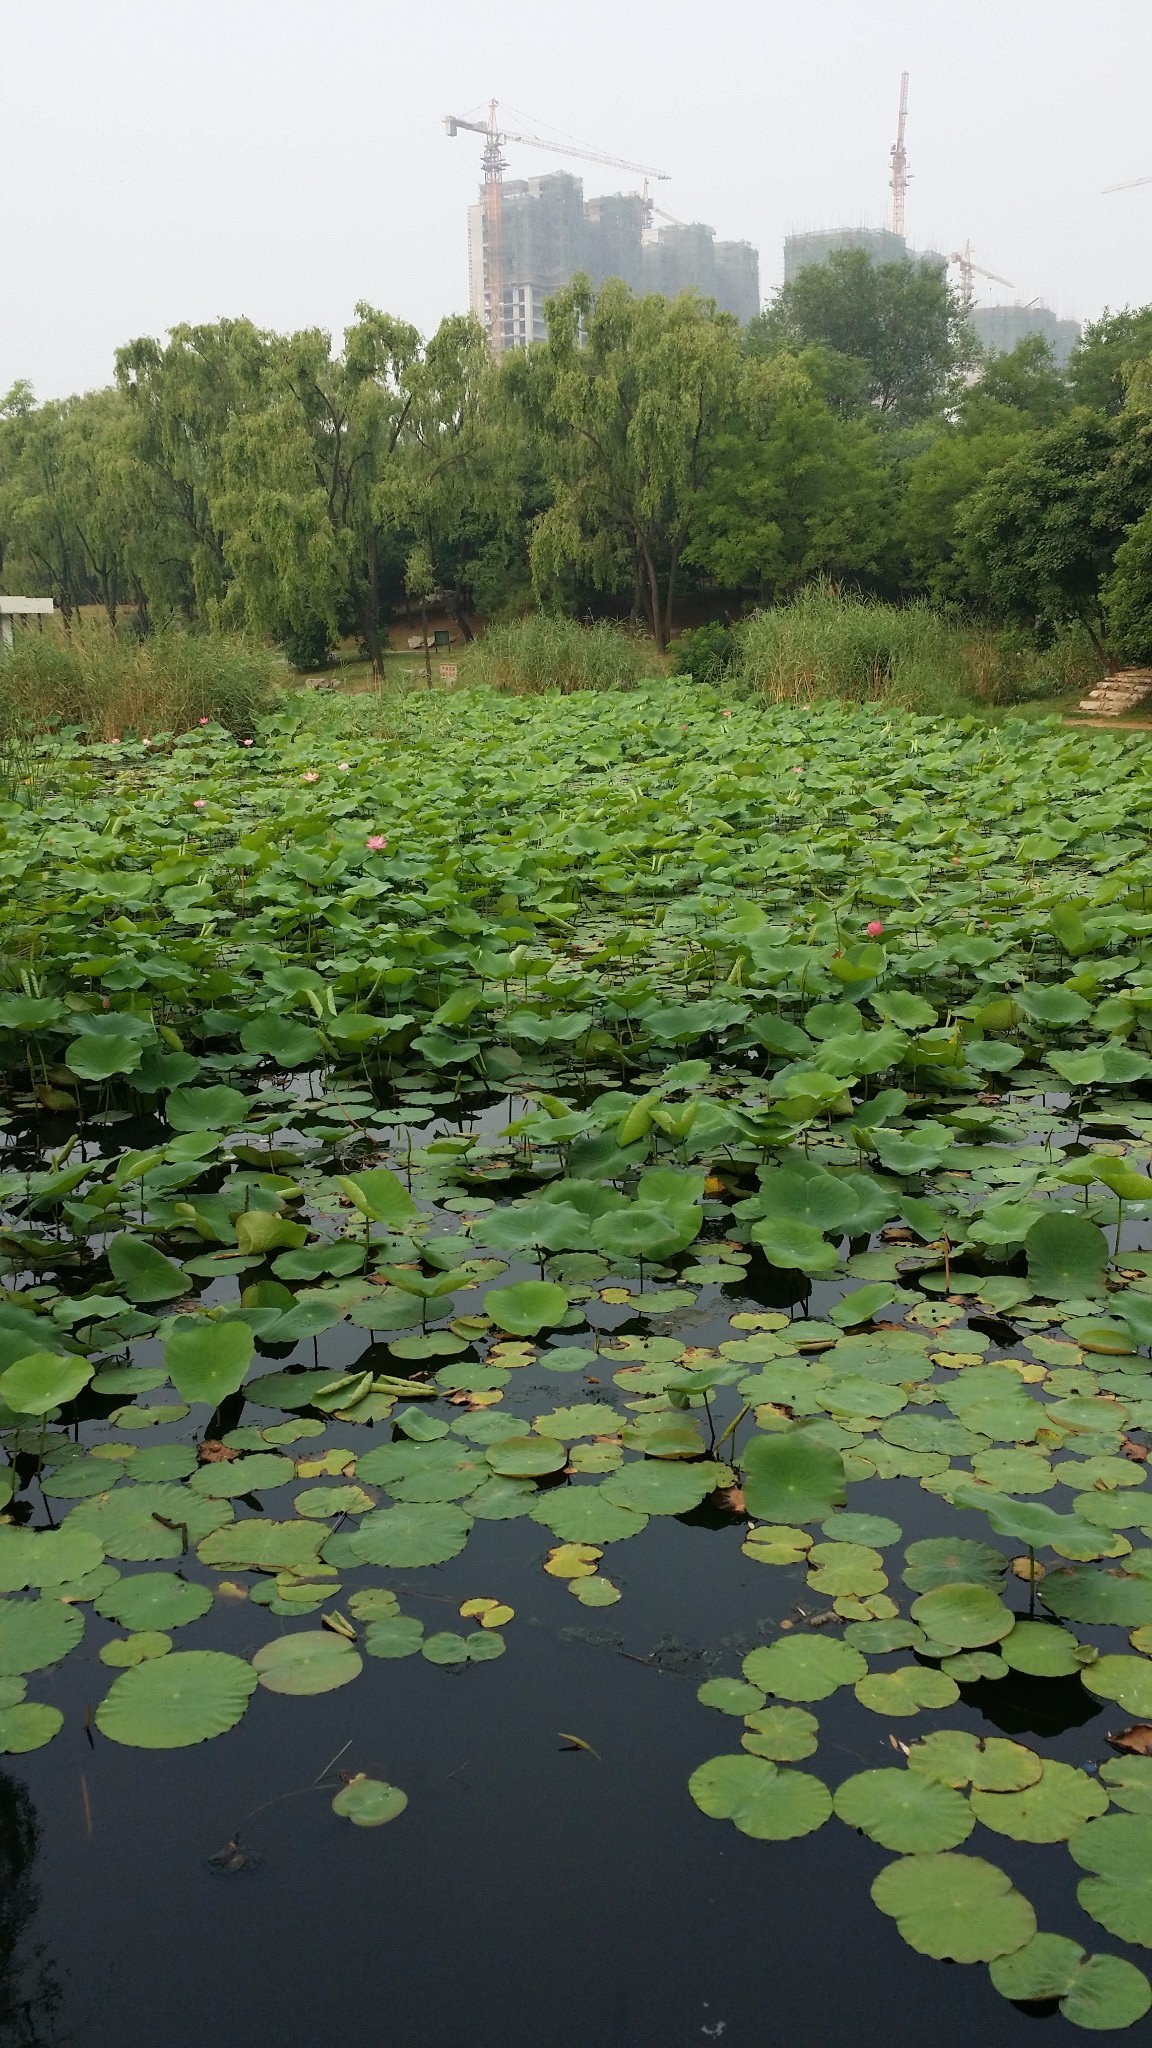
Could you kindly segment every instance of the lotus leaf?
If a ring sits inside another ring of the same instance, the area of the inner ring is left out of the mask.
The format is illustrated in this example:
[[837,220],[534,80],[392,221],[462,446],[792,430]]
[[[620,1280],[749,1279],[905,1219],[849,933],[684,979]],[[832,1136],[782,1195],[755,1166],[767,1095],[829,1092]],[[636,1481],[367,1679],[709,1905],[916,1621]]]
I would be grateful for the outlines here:
[[1087,1956],[1079,1945],[1061,1936],[1038,1933],[1022,1950],[991,1963],[990,1975],[995,1988],[1005,1997],[1017,2003],[1038,2003],[1059,1999],[1061,2015],[1072,2023],[1090,2030],[1113,2030],[1131,2026],[1152,2007],[1152,1987],[1142,1972],[1122,1958],[1104,1955]]
[[408,1795],[398,1787],[359,1773],[352,1777],[333,1798],[332,1811],[360,1827],[377,1827],[395,1819],[408,1805]]
[[810,1634],[786,1637],[767,1647],[756,1648],[743,1659],[744,1676],[765,1693],[792,1702],[812,1702],[827,1698],[842,1686],[855,1683],[867,1674],[867,1661],[859,1652],[832,1638]]
[[209,1611],[212,1605],[212,1595],[207,1587],[184,1579],[171,1572],[134,1573],[121,1578],[99,1596],[95,1604],[96,1612],[133,1631],[166,1630],[195,1620]]
[[953,1849],[969,1837],[974,1824],[973,1811],[961,1793],[923,1775],[900,1769],[873,1769],[844,1780],[834,1796],[834,1809],[838,1817],[887,1849],[904,1854]]
[[1143,1814],[1123,1813],[1091,1820],[1069,1838],[1069,1853],[1079,1866],[1091,1874],[1078,1883],[1077,1896],[1084,1910],[1116,1937],[1152,1948],[1152,1817]]
[[257,1674],[243,1659],[218,1651],[172,1652],[164,1657],[144,1662],[120,1674],[96,1709],[96,1725],[106,1737],[127,1746],[152,1749],[185,1748],[229,1731],[241,1719],[257,1681]]
[[1005,1873],[982,1859],[952,1852],[907,1856],[883,1868],[871,1886],[873,1900],[880,1910],[895,1919],[904,1940],[920,1953],[961,1962],[989,1961],[1022,1948],[1037,1932],[1032,1906],[1014,1889]]
[[909,1664],[889,1672],[869,1674],[858,1681],[855,1688],[856,1697],[860,1704],[879,1714],[894,1716],[912,1715],[924,1708],[941,1708],[954,1704],[959,1697],[959,1687],[946,1672]]
[[955,1580],[926,1592],[912,1603],[911,1617],[934,1640],[952,1645],[959,1649],[971,1649],[999,1642],[1013,1630],[1013,1616],[991,1588]]
[[824,1823],[832,1811],[832,1798],[821,1780],[795,1770],[781,1770],[769,1760],[745,1754],[716,1757],[693,1771],[688,1787],[695,1804],[710,1818],[731,1820],[742,1833],[761,1840],[787,1840],[809,1834]]
[[824,1519],[833,1509],[842,1506],[846,1498],[843,1460],[839,1452],[814,1442],[804,1430],[789,1430],[780,1435],[755,1435],[750,1439],[743,1458],[744,1495],[749,1514],[772,1521],[803,1523]]
[[470,1515],[451,1505],[402,1504],[367,1515],[348,1539],[355,1556],[362,1562],[388,1567],[414,1567],[444,1562],[462,1552],[473,1523]]
[[354,1644],[344,1636],[323,1629],[286,1634],[264,1645],[252,1658],[252,1667],[262,1685],[272,1692],[303,1696],[329,1692],[353,1681],[362,1671],[362,1660]]
[[818,1723],[817,1718],[798,1706],[762,1706],[745,1715],[746,1731],[741,1745],[751,1753],[779,1762],[800,1761],[815,1753],[818,1745]]
[[543,1329],[561,1322],[568,1309],[568,1296],[564,1289],[552,1282],[524,1281],[510,1286],[488,1290],[484,1297],[484,1310],[500,1328],[516,1336],[535,1336]]
[[22,1702],[0,1708],[0,1754],[25,1754],[46,1746],[60,1730],[64,1716],[56,1706],[36,1702]]

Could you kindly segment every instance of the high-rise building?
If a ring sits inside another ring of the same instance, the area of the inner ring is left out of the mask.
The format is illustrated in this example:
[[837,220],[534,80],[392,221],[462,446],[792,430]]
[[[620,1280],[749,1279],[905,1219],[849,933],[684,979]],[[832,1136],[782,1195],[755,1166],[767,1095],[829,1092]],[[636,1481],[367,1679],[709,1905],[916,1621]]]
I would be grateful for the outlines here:
[[990,356],[1009,352],[1028,336],[1039,335],[1052,347],[1057,367],[1065,368],[1081,332],[1080,322],[1070,318],[1060,318],[1049,308],[1041,304],[1003,304],[972,308],[970,315],[972,325],[982,346]]
[[[610,278],[621,278],[632,290],[672,297],[694,288],[745,324],[760,309],[758,253],[749,242],[717,242],[714,229],[701,223],[651,228],[649,203],[639,194],[608,194],[584,200],[582,179],[563,171],[528,179],[503,182],[500,220],[502,301],[499,325],[502,348],[521,347],[547,336],[543,310],[546,299],[579,272],[586,272],[596,289]],[[488,214],[482,202],[468,209],[469,305],[482,324],[489,328]]]
[[784,282],[789,283],[806,267],[827,263],[833,253],[844,250],[863,249],[876,265],[905,261],[927,261],[940,268],[946,268],[948,259],[942,254],[932,250],[917,251],[910,248],[904,235],[887,229],[855,228],[824,230],[794,234],[786,237],[784,245]]

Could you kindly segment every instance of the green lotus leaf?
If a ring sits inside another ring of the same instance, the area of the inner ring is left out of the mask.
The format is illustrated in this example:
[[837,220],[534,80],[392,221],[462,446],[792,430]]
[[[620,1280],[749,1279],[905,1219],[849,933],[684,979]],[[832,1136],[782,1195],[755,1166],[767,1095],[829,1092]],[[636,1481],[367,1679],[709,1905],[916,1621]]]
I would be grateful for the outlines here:
[[745,1715],[746,1732],[742,1738],[742,1746],[753,1754],[779,1762],[800,1761],[815,1753],[818,1745],[818,1720],[799,1706],[762,1706]]
[[0,1675],[20,1675],[46,1668],[60,1661],[80,1640],[84,1632],[84,1617],[77,1609],[48,1594],[34,1600],[16,1598],[0,1600]]
[[[217,1530],[222,1534],[233,1513],[229,1503],[199,1498],[186,1487],[176,1483],[148,1482],[118,1486],[107,1494],[83,1500],[71,1510],[63,1526],[70,1530],[85,1530],[96,1537],[109,1557],[132,1562],[148,1562],[177,1558]],[[115,1466],[109,1477],[119,1477]]]
[[223,1570],[248,1569],[271,1571],[306,1571],[315,1566],[327,1533],[324,1526],[300,1521],[280,1521],[248,1517],[212,1530],[197,1543],[197,1555],[202,1563]]
[[444,1562],[462,1552],[473,1524],[471,1516],[451,1505],[405,1503],[367,1515],[347,1539],[355,1555],[360,1561],[380,1566],[408,1568]]
[[403,1658],[417,1653],[421,1650],[424,1638],[424,1625],[419,1619],[393,1614],[370,1620],[366,1629],[362,1646],[366,1655],[384,1659]]
[[167,1632],[156,1630],[143,1630],[125,1637],[111,1640],[103,1644],[98,1652],[101,1663],[114,1668],[131,1668],[145,1661],[166,1655],[172,1651],[172,1638]]
[[243,1383],[254,1354],[254,1339],[250,1327],[237,1320],[221,1321],[200,1316],[186,1316],[176,1318],[164,1348],[164,1363],[169,1376],[180,1395],[188,1402],[205,1402],[214,1408],[228,1395],[236,1392]]
[[1088,2030],[1117,2030],[1130,2026],[1145,2015],[1152,2004],[1152,1988],[1144,1974],[1126,1959],[1107,1955],[1086,1956],[1077,1944],[1061,1936],[1037,1934],[1025,1948],[990,1965],[990,1976],[995,1987],[1005,1997],[1020,2003],[1058,2001],[1063,2018]]
[[1108,1624],[1131,1628],[1152,1623],[1152,1579],[1130,1575],[1122,1571],[1072,1565],[1048,1571],[1039,1587],[1044,1606],[1063,1620],[1085,1623]]
[[191,1492],[215,1499],[233,1499],[274,1489],[293,1480],[295,1476],[294,1460],[272,1452],[256,1452],[229,1461],[213,1462],[198,1466],[188,1479],[187,1484]]
[[867,1674],[866,1658],[840,1641],[823,1635],[807,1634],[779,1640],[770,1646],[753,1649],[743,1660],[744,1676],[765,1693],[792,1702],[813,1702],[829,1697],[843,1685],[855,1683]]
[[1129,1713],[1144,1718],[1152,1715],[1152,1662],[1144,1657],[1104,1654],[1081,1671],[1082,1682],[1087,1690],[1097,1697],[1114,1700]]
[[140,1067],[144,1050],[140,1039],[121,1033],[98,1034],[85,1032],[69,1045],[64,1055],[66,1064],[72,1073],[85,1080],[100,1081],[116,1076],[130,1074]]
[[1099,1227],[1084,1217],[1053,1209],[1039,1217],[1026,1236],[1029,1281],[1038,1295],[1054,1300],[1090,1298],[1104,1294],[1108,1254],[1108,1243]]
[[161,1658],[144,1662],[120,1674],[96,1709],[96,1726],[107,1738],[127,1746],[150,1749],[169,1749],[190,1746],[226,1733],[241,1719],[258,1680],[255,1671],[240,1657],[217,1651],[172,1652]]
[[889,1716],[908,1716],[926,1708],[941,1708],[954,1704],[959,1697],[959,1687],[946,1672],[909,1664],[889,1672],[872,1673],[860,1679],[855,1688],[857,1700],[872,1711]]
[[922,1954],[960,1962],[989,1961],[1022,1948],[1037,1932],[1033,1907],[1015,1890],[1006,1874],[982,1859],[952,1852],[906,1856],[884,1867],[871,1886],[872,1899],[881,1911],[895,1919],[905,1942]]
[[1078,1882],[1077,1897],[1084,1910],[1116,1937],[1152,1948],[1152,1818],[1143,1814],[1123,1813],[1091,1820],[1069,1838],[1069,1852],[1075,1862],[1090,1875]]
[[355,1175],[337,1178],[336,1185],[359,1212],[370,1220],[401,1231],[418,1212],[416,1204],[400,1177],[388,1168],[363,1169]]
[[104,1546],[97,1535],[74,1527],[70,1522],[59,1529],[34,1530],[27,1527],[0,1525],[0,1592],[20,1591],[30,1587],[59,1588],[96,1570],[104,1559]]
[[0,1373],[0,1399],[17,1415],[42,1415],[72,1400],[92,1378],[94,1369],[86,1358],[67,1356],[45,1350],[26,1353]]
[[1000,1643],[1000,1655],[1011,1669],[1033,1676],[1058,1678],[1076,1675],[1095,1655],[1065,1629],[1042,1621],[1017,1618],[1013,1631]]
[[1066,1840],[1085,1822],[1106,1812],[1109,1795],[1095,1780],[1073,1766],[1050,1759],[1045,1762],[1042,1777],[1031,1786],[1015,1792],[974,1791],[971,1796],[975,1816],[988,1827],[1015,1840],[1042,1843]]
[[903,1854],[953,1849],[968,1838],[974,1824],[973,1812],[963,1794],[926,1776],[903,1769],[872,1769],[844,1780],[834,1795],[834,1810],[840,1819],[886,1848]]
[[170,1300],[189,1292],[188,1280],[182,1269],[142,1239],[125,1234],[112,1238],[106,1250],[112,1273],[124,1293],[133,1303],[146,1304]]
[[446,1630],[425,1638],[421,1646],[422,1655],[431,1663],[441,1665],[456,1665],[472,1662],[492,1661],[503,1653],[506,1646],[503,1638],[498,1631],[481,1629],[464,1636]]
[[56,1706],[38,1702],[21,1702],[0,1709],[0,1754],[25,1754],[46,1746],[62,1728],[64,1716]]
[[582,1485],[548,1491],[528,1509],[531,1519],[546,1526],[559,1542],[587,1542],[603,1544],[626,1539],[642,1532],[649,1522],[649,1513],[604,1499],[602,1486]]
[[953,1645],[958,1649],[972,1649],[999,1642],[1012,1631],[1014,1617],[991,1588],[959,1581],[943,1585],[924,1593],[912,1603],[911,1617],[935,1641]]
[[936,1588],[958,1583],[981,1586],[998,1592],[1003,1583],[1008,1561],[1001,1552],[970,1539],[929,1538],[914,1542],[907,1547],[904,1581],[913,1590],[926,1593]]
[[164,1114],[171,1127],[180,1132],[229,1132],[238,1128],[245,1120],[249,1099],[237,1089],[221,1084],[203,1088],[177,1087],[170,1090],[165,1099]]
[[745,1502],[749,1513],[760,1520],[799,1524],[823,1520],[833,1509],[843,1506],[846,1496],[843,1458],[839,1452],[814,1441],[806,1430],[789,1430],[777,1435],[755,1434],[750,1440],[742,1458]]
[[517,1336],[534,1337],[543,1329],[558,1324],[566,1314],[569,1306],[567,1292],[554,1283],[538,1281],[523,1281],[507,1287],[491,1289],[484,1295],[484,1309],[501,1330]]
[[132,1631],[167,1630],[193,1621],[209,1611],[212,1605],[212,1595],[208,1587],[182,1578],[171,1572],[134,1573],[120,1578],[96,1599],[95,1611]]
[[628,1463],[600,1483],[599,1493],[605,1503],[648,1515],[681,1515],[697,1508],[721,1481],[717,1467],[703,1460],[699,1464],[657,1463],[642,1460]]
[[830,1541],[858,1543],[881,1550],[899,1541],[903,1533],[899,1524],[881,1515],[855,1512],[839,1512],[822,1523],[822,1532]]
[[759,1688],[745,1681],[732,1678],[717,1677],[705,1681],[697,1690],[697,1697],[701,1704],[714,1708],[724,1713],[739,1717],[764,1706],[766,1698]]
[[832,1797],[821,1780],[795,1770],[781,1770],[768,1759],[745,1754],[716,1757],[698,1767],[689,1778],[689,1791],[696,1805],[710,1818],[730,1819],[740,1832],[759,1840],[790,1840],[806,1835],[821,1827],[832,1812]]
[[567,1462],[567,1451],[562,1443],[529,1434],[517,1437],[509,1437],[489,1446],[485,1454],[488,1466],[498,1475],[506,1477],[541,1477],[563,1470]]
[[344,1636],[322,1629],[286,1634],[264,1645],[252,1658],[252,1667],[262,1685],[270,1691],[299,1696],[308,1696],[333,1691],[353,1681],[363,1669],[362,1659],[355,1645]]
[[268,1010],[248,1020],[241,1029],[240,1040],[245,1050],[271,1058],[278,1067],[289,1069],[312,1063],[322,1053],[322,1041],[316,1031],[292,1019]]
[[956,1789],[968,1785],[989,1791],[1014,1792],[1039,1782],[1043,1768],[1040,1757],[1024,1746],[1001,1737],[982,1738],[963,1730],[940,1730],[923,1737],[909,1749],[908,1767]]
[[1152,1757],[1140,1755],[1126,1755],[1100,1766],[1100,1780],[1107,1788],[1112,1804],[1133,1812],[1152,1816]]
[[309,1520],[328,1520],[351,1515],[361,1515],[375,1506],[375,1498],[358,1485],[307,1488],[293,1498],[296,1513]]
[[332,1800],[332,1811],[361,1827],[377,1827],[395,1819],[408,1805],[407,1793],[397,1787],[358,1773],[343,1786]]

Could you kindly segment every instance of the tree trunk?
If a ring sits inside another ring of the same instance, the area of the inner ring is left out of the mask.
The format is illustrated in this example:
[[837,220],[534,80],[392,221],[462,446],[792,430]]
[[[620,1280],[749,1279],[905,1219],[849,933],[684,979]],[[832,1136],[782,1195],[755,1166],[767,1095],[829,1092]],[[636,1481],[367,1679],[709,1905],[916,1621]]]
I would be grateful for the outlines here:
[[431,667],[431,651],[429,643],[427,601],[422,597],[420,607],[426,684],[426,688],[430,691],[432,686]]
[[659,579],[654,559],[649,549],[645,547],[642,552],[647,579],[647,591],[644,609],[659,653],[664,653],[666,642]]
[[359,631],[374,667],[383,667],[383,649],[377,620],[369,603],[365,598],[359,597],[356,603],[356,618]]

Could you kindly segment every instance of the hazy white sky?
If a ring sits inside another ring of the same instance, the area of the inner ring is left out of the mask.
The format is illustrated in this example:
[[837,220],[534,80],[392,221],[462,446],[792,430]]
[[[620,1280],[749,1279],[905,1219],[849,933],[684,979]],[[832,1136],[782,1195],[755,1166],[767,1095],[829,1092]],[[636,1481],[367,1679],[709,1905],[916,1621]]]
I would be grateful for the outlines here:
[[[758,244],[764,295],[780,280],[783,235],[792,228],[883,222],[901,69],[911,71],[909,237],[951,251],[970,235],[978,261],[1064,313],[1091,318],[1104,307],[1152,301],[1152,186],[1103,198],[1101,187],[1152,172],[1152,8],[1147,0],[682,0],[255,0],[0,0],[0,391],[26,376],[43,398],[108,381],[117,343],[186,322],[239,314],[276,329],[320,324],[339,333],[361,298],[431,329],[443,313],[466,307],[465,210],[479,181],[479,137],[445,138],[441,115],[476,111],[495,93],[512,128],[565,134],[590,146],[666,167],[674,177],[658,191],[670,212]],[[510,149],[510,176],[565,167],[558,156]],[[590,191],[629,188],[633,178],[573,162]]]

